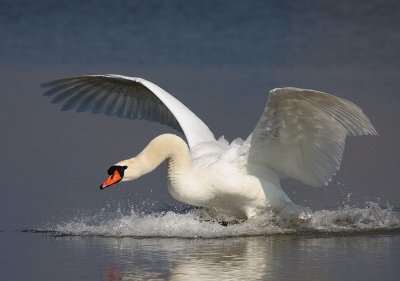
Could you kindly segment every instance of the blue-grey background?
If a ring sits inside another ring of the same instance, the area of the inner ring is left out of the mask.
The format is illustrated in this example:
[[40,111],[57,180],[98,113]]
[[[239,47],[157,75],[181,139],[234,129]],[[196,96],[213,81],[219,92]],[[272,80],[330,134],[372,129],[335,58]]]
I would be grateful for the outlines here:
[[175,202],[166,191],[165,166],[135,182],[121,184],[102,191],[98,187],[105,180],[107,168],[119,160],[136,155],[153,137],[172,130],[159,124],[127,120],[87,113],[61,112],[60,106],[50,104],[50,98],[43,97],[39,84],[53,79],[76,75],[112,73],[142,77],[157,84],[179,99],[208,124],[217,137],[223,135],[230,140],[247,137],[260,117],[270,89],[288,86],[307,88],[323,91],[352,101],[361,107],[377,129],[380,137],[360,137],[348,139],[340,171],[328,187],[320,188],[307,187],[294,180],[284,180],[282,185],[294,202],[314,209],[336,208],[348,203],[362,206],[367,200],[400,207],[400,124],[400,78],[400,4],[396,1],[131,1],[32,1],[0,0],[0,83],[1,87],[0,118],[0,171],[1,185],[0,208],[0,229],[9,230],[39,227],[48,222],[85,213],[91,213],[124,200],[136,204],[153,201],[156,209]]

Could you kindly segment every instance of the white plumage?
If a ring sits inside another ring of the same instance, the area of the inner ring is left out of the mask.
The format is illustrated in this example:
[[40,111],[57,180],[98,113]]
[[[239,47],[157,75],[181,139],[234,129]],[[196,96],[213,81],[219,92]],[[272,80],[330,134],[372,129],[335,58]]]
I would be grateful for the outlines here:
[[[192,112],[180,102],[158,86],[141,78],[135,78],[118,75],[89,75],[56,80],[42,85],[51,88],[43,94],[47,96],[55,95],[53,103],[63,103],[62,110],[68,110],[76,107],[77,113],[90,110],[94,113],[103,113],[129,119],[142,119],[167,125],[185,134],[189,147],[177,136],[168,134],[157,137],[136,157],[119,162],[109,170],[111,184],[119,181],[133,180],[153,170],[165,159],[168,163],[168,187],[170,192],[176,199],[189,204],[219,209],[240,217],[251,217],[259,210],[267,207],[278,208],[290,200],[280,187],[280,177],[287,176],[297,179],[310,186],[320,186],[329,182],[339,167],[343,152],[346,135],[377,135],[375,129],[359,107],[349,101],[317,91],[294,88],[275,89],[271,91],[264,111],[254,130],[246,140],[236,139],[230,144],[222,138],[217,141],[207,126]],[[119,171],[119,179],[115,180],[115,170]],[[103,189],[110,184],[102,184]]]

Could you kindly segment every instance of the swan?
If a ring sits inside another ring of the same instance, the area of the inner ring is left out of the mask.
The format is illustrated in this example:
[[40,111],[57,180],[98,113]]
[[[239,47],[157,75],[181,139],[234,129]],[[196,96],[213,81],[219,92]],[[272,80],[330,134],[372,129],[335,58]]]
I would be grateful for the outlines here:
[[170,193],[176,200],[196,206],[216,209],[244,219],[254,216],[258,211],[267,209],[278,210],[291,201],[280,186],[280,178],[291,177],[311,186],[317,187],[327,184],[335,174],[339,167],[344,149],[346,136],[367,135],[377,135],[376,130],[361,109],[350,101],[321,92],[307,89],[291,88],[280,88],[270,91],[266,106],[252,133],[244,140],[239,138],[229,143],[223,137],[217,140],[206,124],[178,100],[158,86],[144,79],[112,74],[105,75],[87,75],[60,79],[41,84],[46,90],[43,96],[54,96],[51,103],[63,103],[61,110],[69,110],[75,108],[78,113],[90,110],[93,114],[103,113],[121,118],[140,119],[164,124],[185,135],[187,143],[179,136],[172,134],[163,134],[152,140],[143,151],[136,156],[116,163],[108,169],[108,179],[99,187],[103,189],[119,182],[132,181],[152,171],[161,163],[166,160],[167,164],[167,186]]

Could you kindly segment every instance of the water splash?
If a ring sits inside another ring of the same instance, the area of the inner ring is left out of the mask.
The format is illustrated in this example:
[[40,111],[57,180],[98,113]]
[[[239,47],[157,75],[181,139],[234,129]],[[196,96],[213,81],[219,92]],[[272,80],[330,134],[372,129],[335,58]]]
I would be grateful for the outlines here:
[[338,235],[389,232],[400,232],[400,210],[389,206],[381,207],[376,203],[368,202],[364,208],[346,206],[337,210],[322,210],[314,212],[307,208],[296,205],[289,205],[278,213],[266,211],[246,221],[241,221],[228,215],[211,210],[191,208],[178,208],[174,210],[151,212],[143,212],[133,207],[128,210],[121,208],[114,210],[110,208],[105,209],[93,216],[77,217],[69,221],[52,225],[35,231],[48,232],[54,235],[92,236],[129,237],[139,238],[144,237],[170,237],[193,238],[210,238],[267,235],[302,235],[307,234],[316,235],[325,234]]

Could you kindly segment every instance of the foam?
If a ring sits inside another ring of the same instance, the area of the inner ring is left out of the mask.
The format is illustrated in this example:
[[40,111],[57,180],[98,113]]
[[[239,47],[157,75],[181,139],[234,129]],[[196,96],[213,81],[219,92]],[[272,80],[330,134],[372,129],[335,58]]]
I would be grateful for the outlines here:
[[121,208],[114,209],[108,208],[93,216],[82,216],[60,223],[55,223],[37,231],[49,232],[55,235],[122,237],[133,237],[137,238],[148,237],[211,238],[265,235],[275,235],[334,234],[374,233],[385,231],[400,231],[400,213],[398,209],[390,207],[381,207],[376,203],[368,202],[364,208],[352,207],[346,207],[335,210],[322,210],[313,212],[307,208],[296,205],[289,205],[278,214],[271,211],[266,211],[246,221],[239,221],[233,217],[210,210],[201,209],[154,211],[141,212],[133,207],[125,211]]

